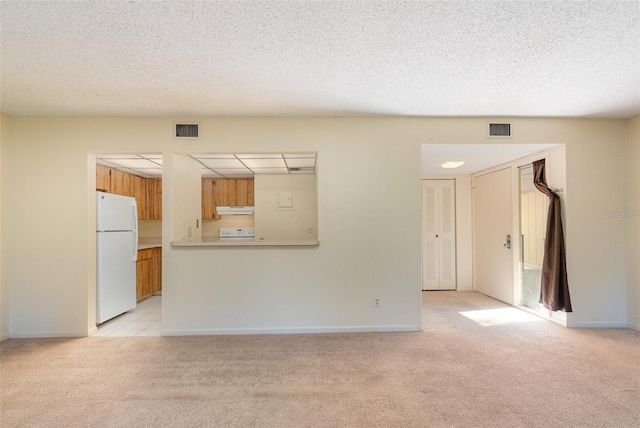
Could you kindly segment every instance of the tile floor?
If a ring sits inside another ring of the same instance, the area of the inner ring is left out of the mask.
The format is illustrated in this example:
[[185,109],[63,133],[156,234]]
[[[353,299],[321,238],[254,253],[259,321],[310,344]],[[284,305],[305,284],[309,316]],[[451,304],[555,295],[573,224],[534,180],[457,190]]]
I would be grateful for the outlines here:
[[137,303],[136,309],[123,314],[98,326],[98,330],[94,337],[121,337],[144,336],[161,336],[161,308],[162,296],[152,296]]

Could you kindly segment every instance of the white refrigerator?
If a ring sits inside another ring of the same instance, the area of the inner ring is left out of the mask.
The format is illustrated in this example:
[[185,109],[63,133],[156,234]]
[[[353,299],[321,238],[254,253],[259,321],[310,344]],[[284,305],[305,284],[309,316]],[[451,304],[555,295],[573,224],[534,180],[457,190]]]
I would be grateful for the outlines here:
[[96,292],[96,324],[102,323],[136,307],[136,268],[138,236],[137,225],[137,206],[135,198],[101,192],[96,192],[97,223],[96,241],[97,269]]

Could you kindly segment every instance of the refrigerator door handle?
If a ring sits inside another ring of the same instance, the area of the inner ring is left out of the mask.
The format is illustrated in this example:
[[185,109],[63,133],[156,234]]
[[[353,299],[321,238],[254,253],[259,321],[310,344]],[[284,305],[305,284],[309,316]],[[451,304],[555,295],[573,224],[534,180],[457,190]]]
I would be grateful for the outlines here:
[[137,262],[138,248],[138,236],[137,213],[137,205],[134,200],[132,205],[133,225],[133,234],[132,257],[132,261]]
[[137,251],[138,243],[138,233],[137,229],[135,229],[132,234],[133,238],[132,249],[132,260],[133,262],[137,262],[137,258],[138,250]]

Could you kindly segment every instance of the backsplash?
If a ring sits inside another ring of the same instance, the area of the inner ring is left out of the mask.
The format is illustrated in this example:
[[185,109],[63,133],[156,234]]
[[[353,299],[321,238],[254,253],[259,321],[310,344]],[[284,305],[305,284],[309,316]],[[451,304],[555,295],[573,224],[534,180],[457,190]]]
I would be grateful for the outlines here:
[[[235,228],[246,227],[254,227],[254,215],[237,215],[235,216],[225,216],[219,220],[203,220],[203,225],[202,236],[213,237],[218,237],[220,228],[227,227]],[[139,220],[139,230],[138,228],[139,238],[158,238],[162,237],[162,220]]]
[[233,215],[231,216],[223,216],[223,218],[219,220],[203,220],[203,224],[202,237],[218,237],[219,235],[220,228],[227,227],[233,228],[248,227],[254,227],[254,215]]
[[151,238],[162,237],[162,220],[138,220],[138,230],[139,238]]

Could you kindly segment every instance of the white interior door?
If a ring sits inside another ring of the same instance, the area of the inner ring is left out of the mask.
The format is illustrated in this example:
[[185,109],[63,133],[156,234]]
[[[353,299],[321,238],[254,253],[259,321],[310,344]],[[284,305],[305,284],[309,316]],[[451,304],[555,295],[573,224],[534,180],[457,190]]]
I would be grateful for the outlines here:
[[491,173],[474,177],[474,226],[475,246],[474,250],[475,266],[475,290],[509,304],[513,304],[514,287],[513,282],[513,244],[518,240],[512,240],[511,249],[506,246],[507,236],[513,234],[512,215],[512,176],[511,167]]
[[456,286],[456,261],[455,254],[456,248],[455,243],[456,239],[455,230],[455,189],[454,180],[422,180],[423,202],[423,290],[454,290]]

